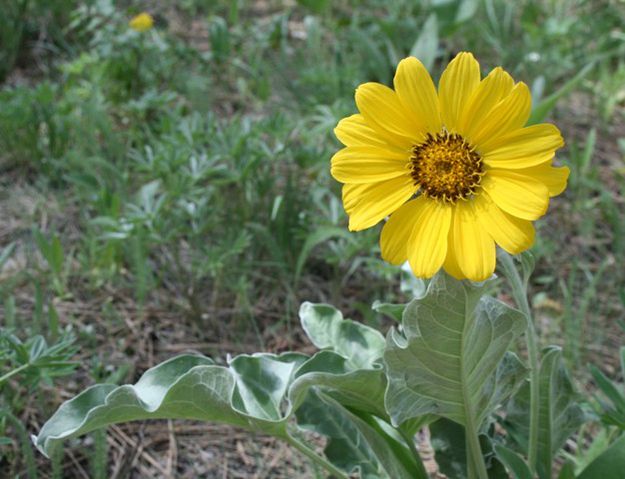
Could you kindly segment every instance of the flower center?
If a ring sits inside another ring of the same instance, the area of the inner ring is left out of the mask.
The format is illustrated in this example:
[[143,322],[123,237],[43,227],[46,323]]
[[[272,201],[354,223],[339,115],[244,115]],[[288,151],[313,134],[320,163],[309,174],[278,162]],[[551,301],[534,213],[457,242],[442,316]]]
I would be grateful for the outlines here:
[[484,171],[481,158],[462,136],[454,133],[450,134],[446,130],[434,135],[428,134],[425,141],[413,147],[410,166],[411,170],[411,175],[415,182],[427,196],[446,202],[455,202],[459,199],[466,199],[477,192]]

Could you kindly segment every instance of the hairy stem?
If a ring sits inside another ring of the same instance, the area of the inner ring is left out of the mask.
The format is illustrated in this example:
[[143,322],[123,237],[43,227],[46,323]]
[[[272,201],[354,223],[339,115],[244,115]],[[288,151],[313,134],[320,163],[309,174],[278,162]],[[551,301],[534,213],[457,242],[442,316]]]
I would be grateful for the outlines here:
[[530,367],[530,429],[528,449],[528,462],[533,473],[535,471],[538,448],[539,418],[539,411],[540,395],[539,384],[540,380],[539,375],[539,366],[538,351],[536,333],[532,318],[528,314],[527,339],[527,344]]
[[[485,463],[479,442],[479,434],[474,405],[465,380],[463,378],[461,387],[462,391],[462,399],[465,411],[465,428],[467,460],[467,475],[469,479],[488,479]],[[467,338],[467,330],[471,321],[469,317],[465,317],[462,337],[461,352],[460,357],[464,359],[465,338]],[[465,363],[461,358],[461,377],[466,378]]]
[[473,421],[473,418],[468,418],[465,427],[467,454],[467,465],[469,478],[482,479],[488,479],[488,476],[479,440],[478,432]]
[[535,472],[538,448],[540,395],[539,384],[540,381],[539,376],[540,370],[538,344],[536,331],[531,311],[527,297],[527,287],[514,264],[512,257],[507,254],[501,254],[499,258],[512,289],[512,293],[519,308],[526,317],[527,324],[526,331],[526,338],[528,355],[530,370],[530,418],[528,448],[527,456],[529,465],[532,472]]

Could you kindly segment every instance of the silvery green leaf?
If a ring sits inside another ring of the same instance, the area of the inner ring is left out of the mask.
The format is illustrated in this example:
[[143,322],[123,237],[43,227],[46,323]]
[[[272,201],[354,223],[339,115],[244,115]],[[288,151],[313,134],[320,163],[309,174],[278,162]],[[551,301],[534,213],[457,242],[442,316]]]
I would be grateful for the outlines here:
[[[78,436],[110,424],[145,419],[171,418],[176,419],[193,419],[231,424],[253,431],[262,432],[280,437],[286,435],[286,424],[295,407],[299,407],[312,387],[325,392],[348,405],[384,415],[383,396],[385,381],[381,370],[348,370],[345,366],[346,359],[326,350],[310,360],[301,354],[286,353],[280,356],[269,354],[241,355],[232,360],[229,367],[219,366],[207,357],[186,355],[174,358],[147,371],[135,385],[118,386],[105,384],[93,386],[61,406],[43,427],[35,441],[38,447],[47,454],[52,444],[66,438]],[[368,392],[359,402],[359,392]]]
[[525,320],[522,314],[501,302],[483,294],[488,284],[478,286],[465,281],[458,281],[441,272],[431,280],[426,295],[414,300],[407,306],[402,323],[403,331],[392,330],[387,339],[387,348],[384,356],[389,384],[386,394],[386,406],[395,425],[410,419],[428,414],[443,416],[465,426],[469,413],[478,426],[511,393],[526,371],[515,356],[506,353],[512,341],[524,331]]
[[84,434],[109,424],[145,419],[171,418],[176,419],[193,419],[231,424],[248,429],[279,435],[283,434],[288,416],[281,415],[276,397],[285,392],[285,384],[301,360],[286,363],[273,355],[263,355],[240,357],[235,360],[238,369],[252,371],[270,379],[267,384],[252,386],[234,369],[216,365],[208,357],[185,355],[169,360],[147,371],[135,385],[96,385],[63,404],[46,423],[35,440],[36,444],[46,455],[54,443],[63,439]]

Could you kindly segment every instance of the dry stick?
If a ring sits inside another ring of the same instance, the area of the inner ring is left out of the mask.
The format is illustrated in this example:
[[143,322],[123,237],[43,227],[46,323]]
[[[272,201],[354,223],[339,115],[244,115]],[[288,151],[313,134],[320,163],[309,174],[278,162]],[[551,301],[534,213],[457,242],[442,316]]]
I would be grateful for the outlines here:
[[74,455],[71,451],[67,451],[67,453],[70,458],[70,459],[75,466],[77,471],[81,474],[80,475],[86,479],[89,479],[89,476],[82,466],[80,464]]
[[174,478],[174,471],[176,467],[177,459],[177,443],[173,426],[172,420],[171,419],[167,421],[168,429],[169,443],[168,456],[166,468],[169,477]]
[[167,471],[163,468],[161,464],[147,452],[143,448],[139,443],[128,436],[117,426],[113,425],[111,428],[112,432],[116,435],[118,439],[128,444],[134,448],[137,448],[137,452],[136,456],[133,461],[133,462],[140,457],[144,459],[151,465],[157,469],[165,476],[167,475]]

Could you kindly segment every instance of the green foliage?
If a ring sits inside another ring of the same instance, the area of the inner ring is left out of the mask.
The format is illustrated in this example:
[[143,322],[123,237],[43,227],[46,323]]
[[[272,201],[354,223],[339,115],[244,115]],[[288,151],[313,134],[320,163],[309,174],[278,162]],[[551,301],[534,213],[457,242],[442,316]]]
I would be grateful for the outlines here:
[[230,360],[228,367],[215,364],[211,359],[201,356],[179,356],[148,370],[135,385],[118,386],[107,384],[93,386],[61,406],[43,427],[35,440],[38,447],[47,454],[62,440],[84,434],[107,425],[134,420],[154,418],[178,418],[220,422],[235,425],[245,429],[274,435],[300,447],[304,447],[288,426],[294,413],[302,429],[311,430],[329,437],[327,457],[336,467],[348,473],[356,469],[361,471],[364,477],[382,477],[393,478],[426,477],[419,459],[410,453],[414,444],[407,443],[399,431],[392,428],[384,409],[383,400],[385,381],[380,362],[383,339],[376,331],[342,318],[339,312],[329,306],[304,303],[301,312],[302,323],[314,344],[325,349],[310,357],[298,353],[241,355]]
[[[575,432],[584,421],[584,413],[575,401],[576,397],[569,375],[562,361],[562,353],[560,348],[552,347],[543,351],[539,380],[540,401],[539,416],[539,439],[537,471],[542,479],[551,479],[554,460],[567,439]],[[530,394],[530,386],[527,382],[512,399],[507,408],[506,427],[518,443],[525,447],[528,436],[528,421]]]
[[[38,391],[42,384],[50,385],[53,379],[71,374],[78,364],[71,359],[77,352],[73,335],[67,333],[50,345],[41,335],[35,335],[23,341],[4,328],[0,328],[0,362],[3,366],[0,372],[0,390],[3,394],[0,398],[0,443],[3,447],[0,453],[0,461],[6,456],[17,463],[23,463],[30,478],[38,477],[36,462],[32,446],[29,439],[30,433],[17,415],[24,401],[24,392],[27,391],[31,394]],[[52,468],[53,473],[58,475],[59,463],[55,461]]]
[[49,266],[53,280],[53,286],[59,296],[63,295],[65,290],[64,279],[64,263],[65,259],[62,245],[59,237],[55,235],[49,240],[46,239],[41,232],[35,230],[34,234],[36,242],[40,252]]
[[537,105],[533,106],[531,115],[528,121],[529,125],[540,123],[545,121],[546,118],[556,106],[559,101],[573,90],[588,74],[594,68],[594,63],[589,63],[577,73],[574,77],[569,80],[562,86],[548,97],[544,99]]
[[17,0],[9,2],[5,2],[3,6],[3,13],[0,17],[0,83],[2,83],[11,72],[15,65],[26,60],[29,56],[34,55],[29,44],[36,38],[47,43],[50,49],[61,49],[67,45],[63,40],[63,30],[69,22],[68,13],[72,11],[78,2],[74,0],[57,0],[53,2],[42,0]]
[[[625,394],[619,386],[611,381],[595,366],[591,366],[591,373],[597,386],[610,403],[602,399],[599,399],[601,418],[606,424],[612,425],[618,427],[621,431],[625,431]],[[621,347],[620,352],[621,371],[625,376],[625,347]]]
[[77,352],[74,344],[75,338],[70,334],[66,334],[55,343],[49,346],[44,338],[39,335],[30,337],[27,341],[23,342],[17,337],[4,329],[0,329],[0,357],[11,370],[3,374],[0,378],[0,388],[14,376],[20,375],[22,380],[27,384],[34,386],[40,381],[70,374],[77,364],[69,359]]

